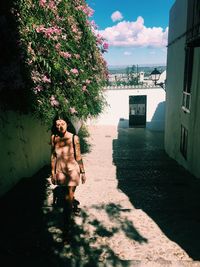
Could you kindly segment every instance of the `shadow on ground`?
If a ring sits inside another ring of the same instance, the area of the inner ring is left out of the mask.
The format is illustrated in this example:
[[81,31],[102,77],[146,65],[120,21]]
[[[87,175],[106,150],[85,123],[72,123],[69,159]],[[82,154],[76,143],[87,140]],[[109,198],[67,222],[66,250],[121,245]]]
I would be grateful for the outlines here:
[[173,160],[168,157],[163,148],[163,132],[152,132],[145,129],[133,128],[131,129],[118,129],[118,139],[113,140],[113,161],[116,166],[117,170],[118,188],[124,192],[129,198],[135,208],[143,210],[152,218],[165,234],[170,239],[178,244],[187,252],[189,256],[195,260],[200,260],[200,208],[200,180],[195,178]]
[[[51,169],[47,166],[42,169],[32,177],[23,179],[10,191],[4,196],[0,200],[1,217],[0,224],[0,255],[2,266],[47,266],[51,267],[64,266],[89,266],[93,267],[98,266],[105,266],[105,261],[111,265],[106,266],[129,266],[129,261],[122,261],[118,255],[102,240],[105,238],[111,238],[119,232],[124,234],[130,239],[140,243],[149,241],[141,236],[132,223],[127,218],[123,216],[129,210],[123,210],[121,206],[114,203],[107,205],[94,206],[91,208],[97,210],[97,213],[104,213],[116,226],[110,227],[99,218],[91,215],[89,210],[85,209],[77,216],[72,216],[70,220],[65,213],[62,204],[52,208],[52,198],[49,199],[49,195],[52,194],[47,177]],[[70,231],[67,236],[65,233],[69,226]]]
[[43,266],[49,265],[54,266],[50,263],[56,262],[56,257],[52,257],[50,248],[53,241],[51,237],[47,231],[42,208],[45,197],[45,179],[40,179],[48,173],[48,168],[45,168],[31,178],[22,179],[14,188],[1,198],[0,203],[1,214],[0,227],[0,248],[1,262],[4,262],[5,266],[25,266],[23,265],[32,266],[36,265]]

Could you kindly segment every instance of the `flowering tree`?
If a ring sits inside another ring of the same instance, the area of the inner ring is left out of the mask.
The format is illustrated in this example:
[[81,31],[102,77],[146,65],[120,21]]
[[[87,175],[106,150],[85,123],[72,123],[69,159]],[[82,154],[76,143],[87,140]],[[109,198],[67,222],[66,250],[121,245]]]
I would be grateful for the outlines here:
[[105,102],[102,89],[108,74],[105,60],[101,54],[107,51],[108,45],[102,37],[96,33],[96,24],[88,18],[93,15],[93,10],[88,6],[84,0],[17,0],[15,13],[18,19],[20,43],[20,48],[24,62],[25,60],[27,84],[31,91],[31,100],[34,112],[39,117],[46,123],[50,123],[57,112],[65,113],[69,118],[75,116],[84,120],[89,116],[95,116],[99,114],[104,106]]

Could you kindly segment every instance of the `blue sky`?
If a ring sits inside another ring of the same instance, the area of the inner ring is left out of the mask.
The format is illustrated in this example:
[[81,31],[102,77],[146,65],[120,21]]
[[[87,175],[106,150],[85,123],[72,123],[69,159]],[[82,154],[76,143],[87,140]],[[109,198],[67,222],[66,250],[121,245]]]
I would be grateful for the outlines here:
[[155,64],[166,64],[167,51],[166,47],[167,43],[169,16],[169,11],[176,0],[87,0],[87,2],[91,8],[95,11],[91,19],[94,19],[99,28],[100,34],[104,36],[108,40],[109,46],[109,51],[103,55],[109,65],[131,65],[136,64],[140,65]]

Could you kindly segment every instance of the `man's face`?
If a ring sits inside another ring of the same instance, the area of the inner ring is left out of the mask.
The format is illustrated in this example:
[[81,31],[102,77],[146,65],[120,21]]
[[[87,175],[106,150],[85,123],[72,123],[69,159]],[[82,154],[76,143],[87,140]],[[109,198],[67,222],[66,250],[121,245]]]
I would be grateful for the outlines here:
[[57,130],[61,133],[65,133],[67,129],[67,124],[64,120],[60,119],[56,121],[56,126]]

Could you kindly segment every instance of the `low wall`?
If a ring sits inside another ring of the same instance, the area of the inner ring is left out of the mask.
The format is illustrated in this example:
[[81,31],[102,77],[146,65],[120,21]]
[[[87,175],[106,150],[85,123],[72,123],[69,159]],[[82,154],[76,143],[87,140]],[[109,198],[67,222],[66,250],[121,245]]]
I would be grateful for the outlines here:
[[44,126],[37,120],[30,116],[26,115],[21,115],[17,113],[13,112],[1,112],[0,119],[0,153],[1,157],[0,164],[0,196],[4,194],[16,184],[21,178],[25,177],[29,177],[38,171],[42,167],[50,162],[50,145],[49,147],[50,134]]
[[108,104],[104,111],[98,118],[89,120],[87,124],[96,125],[114,125],[120,127],[125,128],[129,127],[129,96],[146,95],[147,99],[146,114],[146,128],[157,131],[164,131],[165,121],[165,98],[166,92],[160,87],[154,87],[156,86],[148,87],[138,86],[132,87],[128,86],[122,87],[109,87],[105,88],[105,98]]

